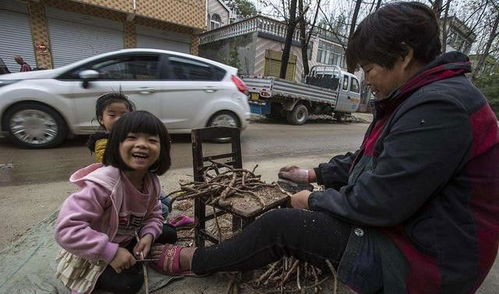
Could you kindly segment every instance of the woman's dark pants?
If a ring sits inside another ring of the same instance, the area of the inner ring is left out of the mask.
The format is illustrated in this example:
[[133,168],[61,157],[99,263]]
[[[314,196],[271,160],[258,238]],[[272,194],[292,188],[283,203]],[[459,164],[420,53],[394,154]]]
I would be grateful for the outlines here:
[[351,225],[341,221],[326,213],[299,209],[277,209],[266,213],[249,225],[241,232],[232,238],[221,243],[207,248],[198,248],[194,253],[191,270],[198,275],[221,271],[242,271],[255,269],[276,261],[285,256],[293,256],[316,266],[327,273],[329,269],[325,260],[328,259],[336,268],[339,263],[348,241],[351,229]]

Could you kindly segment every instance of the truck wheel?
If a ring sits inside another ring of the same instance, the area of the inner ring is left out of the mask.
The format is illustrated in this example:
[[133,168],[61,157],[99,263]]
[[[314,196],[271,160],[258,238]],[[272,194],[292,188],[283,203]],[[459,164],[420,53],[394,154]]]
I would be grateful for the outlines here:
[[287,119],[288,123],[295,125],[301,125],[305,123],[307,121],[308,117],[308,110],[306,106],[302,104],[297,104],[292,111],[288,112],[287,115]]
[[41,148],[50,148],[59,145],[66,137],[68,131],[65,121],[56,111],[49,107],[38,103],[23,103],[15,106],[8,110],[3,121],[3,127],[7,132],[8,137],[15,143],[20,146],[34,149]]

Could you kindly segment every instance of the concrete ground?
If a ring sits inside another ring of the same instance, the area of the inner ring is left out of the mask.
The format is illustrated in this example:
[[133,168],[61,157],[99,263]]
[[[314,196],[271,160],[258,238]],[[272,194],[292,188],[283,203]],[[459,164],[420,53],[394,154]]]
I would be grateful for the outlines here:
[[[4,198],[15,198],[21,195],[33,195],[33,198],[25,201],[29,201],[36,202],[36,206],[45,208],[47,202],[43,198],[49,198],[49,195],[59,195],[60,201],[57,203],[61,203],[65,197],[75,190],[74,186],[66,181],[43,184],[33,184],[5,187],[0,187],[0,195]],[[222,274],[218,274],[202,278],[184,278],[174,281],[155,293],[168,294],[172,293],[185,294],[197,294],[201,293],[205,294],[226,293],[227,285],[229,278]],[[326,161],[335,154],[325,154],[321,156],[301,156],[294,158],[288,157],[262,161],[250,161],[244,162],[244,167],[251,168],[256,164],[260,165],[258,166],[257,173],[262,175],[262,179],[267,182],[271,182],[277,180],[277,172],[279,168],[286,165],[293,164],[306,168],[315,167],[318,163]],[[192,168],[180,168],[169,171],[166,175],[161,177],[161,183],[166,191],[172,191],[178,187],[178,181],[182,179],[187,180],[192,180]],[[498,293],[499,285],[499,263],[497,260],[485,281],[477,293],[484,294],[489,294]],[[332,281],[326,281],[328,291],[324,293],[330,293],[332,285]],[[350,291],[340,286],[338,293],[350,293]],[[35,206],[35,209],[25,215],[36,216],[37,210]],[[370,120],[370,115],[361,114],[360,117],[367,120]],[[28,204],[18,203],[20,207]],[[54,206],[49,208],[54,210],[58,208]],[[245,293],[251,293],[246,290]]]

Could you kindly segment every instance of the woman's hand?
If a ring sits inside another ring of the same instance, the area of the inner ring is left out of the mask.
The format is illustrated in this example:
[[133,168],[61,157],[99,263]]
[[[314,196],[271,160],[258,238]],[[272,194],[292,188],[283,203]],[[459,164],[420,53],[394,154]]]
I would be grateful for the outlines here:
[[[139,241],[135,246],[133,250],[134,253],[136,257],[140,259],[144,258],[149,254],[150,250],[153,240],[153,236],[150,234],[145,234]],[[143,255],[140,254],[142,253]]]
[[292,195],[291,198],[291,206],[294,208],[304,209],[308,209],[309,208],[308,204],[308,200],[311,193],[313,193],[307,190],[302,190],[304,191],[301,191]]
[[135,264],[136,260],[133,256],[127,249],[120,247],[119,247],[113,259],[110,264],[110,265],[117,273],[121,273],[124,270],[129,268]]
[[299,167],[295,165],[291,165],[293,166],[286,166],[280,169],[278,174],[279,178],[281,178],[289,180],[296,183],[303,184],[308,184],[308,170]]
[[300,184],[306,184],[311,183],[316,181],[316,177],[315,172],[313,169],[307,170],[308,169],[303,169],[297,166],[285,166],[280,169],[278,173],[278,177],[280,178],[287,179],[293,182]]

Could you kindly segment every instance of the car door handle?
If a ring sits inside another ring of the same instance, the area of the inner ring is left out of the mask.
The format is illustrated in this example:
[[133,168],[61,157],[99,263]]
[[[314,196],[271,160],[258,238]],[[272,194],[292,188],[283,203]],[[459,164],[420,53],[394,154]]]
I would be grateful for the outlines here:
[[205,86],[204,91],[207,93],[213,93],[217,91],[218,90],[213,87],[208,87],[210,86],[206,87]]
[[146,87],[140,87],[139,89],[139,93],[142,94],[150,94],[155,92],[155,89],[154,88]]

